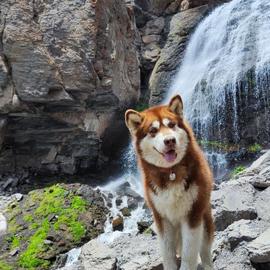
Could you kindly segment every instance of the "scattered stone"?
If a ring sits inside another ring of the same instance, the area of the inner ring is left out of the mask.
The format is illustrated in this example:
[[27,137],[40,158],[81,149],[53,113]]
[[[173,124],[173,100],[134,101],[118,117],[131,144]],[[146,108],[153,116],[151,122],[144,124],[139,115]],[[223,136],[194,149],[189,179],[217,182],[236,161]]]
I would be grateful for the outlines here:
[[22,200],[23,198],[23,194],[17,193],[13,195],[15,196],[15,197],[18,202]]
[[18,254],[19,253],[19,249],[17,248],[13,249],[9,254],[10,256],[14,256]]
[[124,227],[124,223],[122,222],[124,222],[123,217],[119,216],[118,216],[114,218],[112,222],[112,225],[113,231],[122,231]]
[[147,36],[143,36],[142,39],[145,44],[147,44],[155,42],[159,42],[159,41],[161,37],[160,35],[145,35]]
[[123,201],[122,198],[118,198],[120,197],[116,198],[116,202],[115,200],[117,206],[120,206],[121,205]]
[[44,240],[44,244],[48,245],[52,245],[53,243],[53,241],[46,239]]
[[137,225],[138,227],[139,233],[143,233],[151,226],[152,222],[148,221],[149,222],[145,221],[139,221],[138,223],[137,221]]
[[127,207],[125,207],[120,210],[122,214],[124,217],[128,217],[131,216],[131,213],[129,208]]

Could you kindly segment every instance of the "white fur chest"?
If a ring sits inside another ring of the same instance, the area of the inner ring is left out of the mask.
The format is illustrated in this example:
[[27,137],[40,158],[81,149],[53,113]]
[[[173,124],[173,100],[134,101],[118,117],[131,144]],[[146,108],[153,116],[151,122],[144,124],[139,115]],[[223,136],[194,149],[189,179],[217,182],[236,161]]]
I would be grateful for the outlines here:
[[187,215],[191,208],[194,202],[197,198],[198,192],[198,185],[191,185],[186,191],[184,183],[162,190],[160,189],[156,189],[156,194],[151,193],[151,198],[154,205],[156,209],[162,217],[168,219],[172,224],[176,225],[180,223]]

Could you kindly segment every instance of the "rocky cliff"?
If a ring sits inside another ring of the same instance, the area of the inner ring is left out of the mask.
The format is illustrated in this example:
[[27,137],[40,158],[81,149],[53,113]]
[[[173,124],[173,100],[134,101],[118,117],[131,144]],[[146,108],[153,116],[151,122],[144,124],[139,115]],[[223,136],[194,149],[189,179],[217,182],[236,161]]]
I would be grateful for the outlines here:
[[[0,171],[13,171],[23,168],[53,173],[59,172],[72,174],[87,169],[96,168],[112,155],[114,142],[119,140],[123,127],[123,121],[116,121],[123,116],[118,114],[129,104],[138,100],[140,93],[140,80],[138,55],[136,47],[137,33],[133,11],[122,0],[96,1],[48,1],[44,0],[30,1],[15,1],[5,0],[0,3],[1,18],[0,27],[0,141],[1,150],[0,161]],[[109,131],[113,136],[108,137]]]
[[203,0],[199,1],[188,0],[144,1],[137,0],[57,1],[35,0],[36,1],[3,0],[0,4],[0,146],[0,172],[19,172],[23,169],[41,173],[60,173],[73,174],[98,168],[109,160],[125,140],[119,138],[126,138],[123,117],[123,111],[132,104],[140,103],[147,104],[150,98],[151,104],[160,101],[164,90],[180,62],[190,33],[211,7],[224,1]]

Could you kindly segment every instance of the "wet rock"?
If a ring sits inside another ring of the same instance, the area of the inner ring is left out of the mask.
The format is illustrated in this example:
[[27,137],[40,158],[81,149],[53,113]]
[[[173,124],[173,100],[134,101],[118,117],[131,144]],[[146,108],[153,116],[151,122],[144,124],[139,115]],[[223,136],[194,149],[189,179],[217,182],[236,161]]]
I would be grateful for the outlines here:
[[116,202],[115,200],[116,204],[116,206],[120,206],[121,205],[123,201],[122,198],[118,198],[120,197],[116,198]]
[[123,217],[119,216],[118,216],[114,218],[113,217],[112,224],[113,231],[122,231],[124,227],[124,222]]
[[142,221],[138,222],[137,221],[137,225],[138,227],[139,233],[142,233],[146,230],[151,226],[152,222]]
[[129,208],[127,207],[125,207],[120,210],[123,216],[126,217],[131,216],[131,213]]

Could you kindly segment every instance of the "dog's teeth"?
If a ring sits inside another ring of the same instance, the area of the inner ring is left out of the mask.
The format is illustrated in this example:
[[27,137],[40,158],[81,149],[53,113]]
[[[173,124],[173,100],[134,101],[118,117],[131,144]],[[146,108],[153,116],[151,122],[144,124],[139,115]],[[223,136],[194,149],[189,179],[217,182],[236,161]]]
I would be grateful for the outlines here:
[[169,176],[169,179],[172,181],[174,181],[176,177],[175,173],[171,173]]

